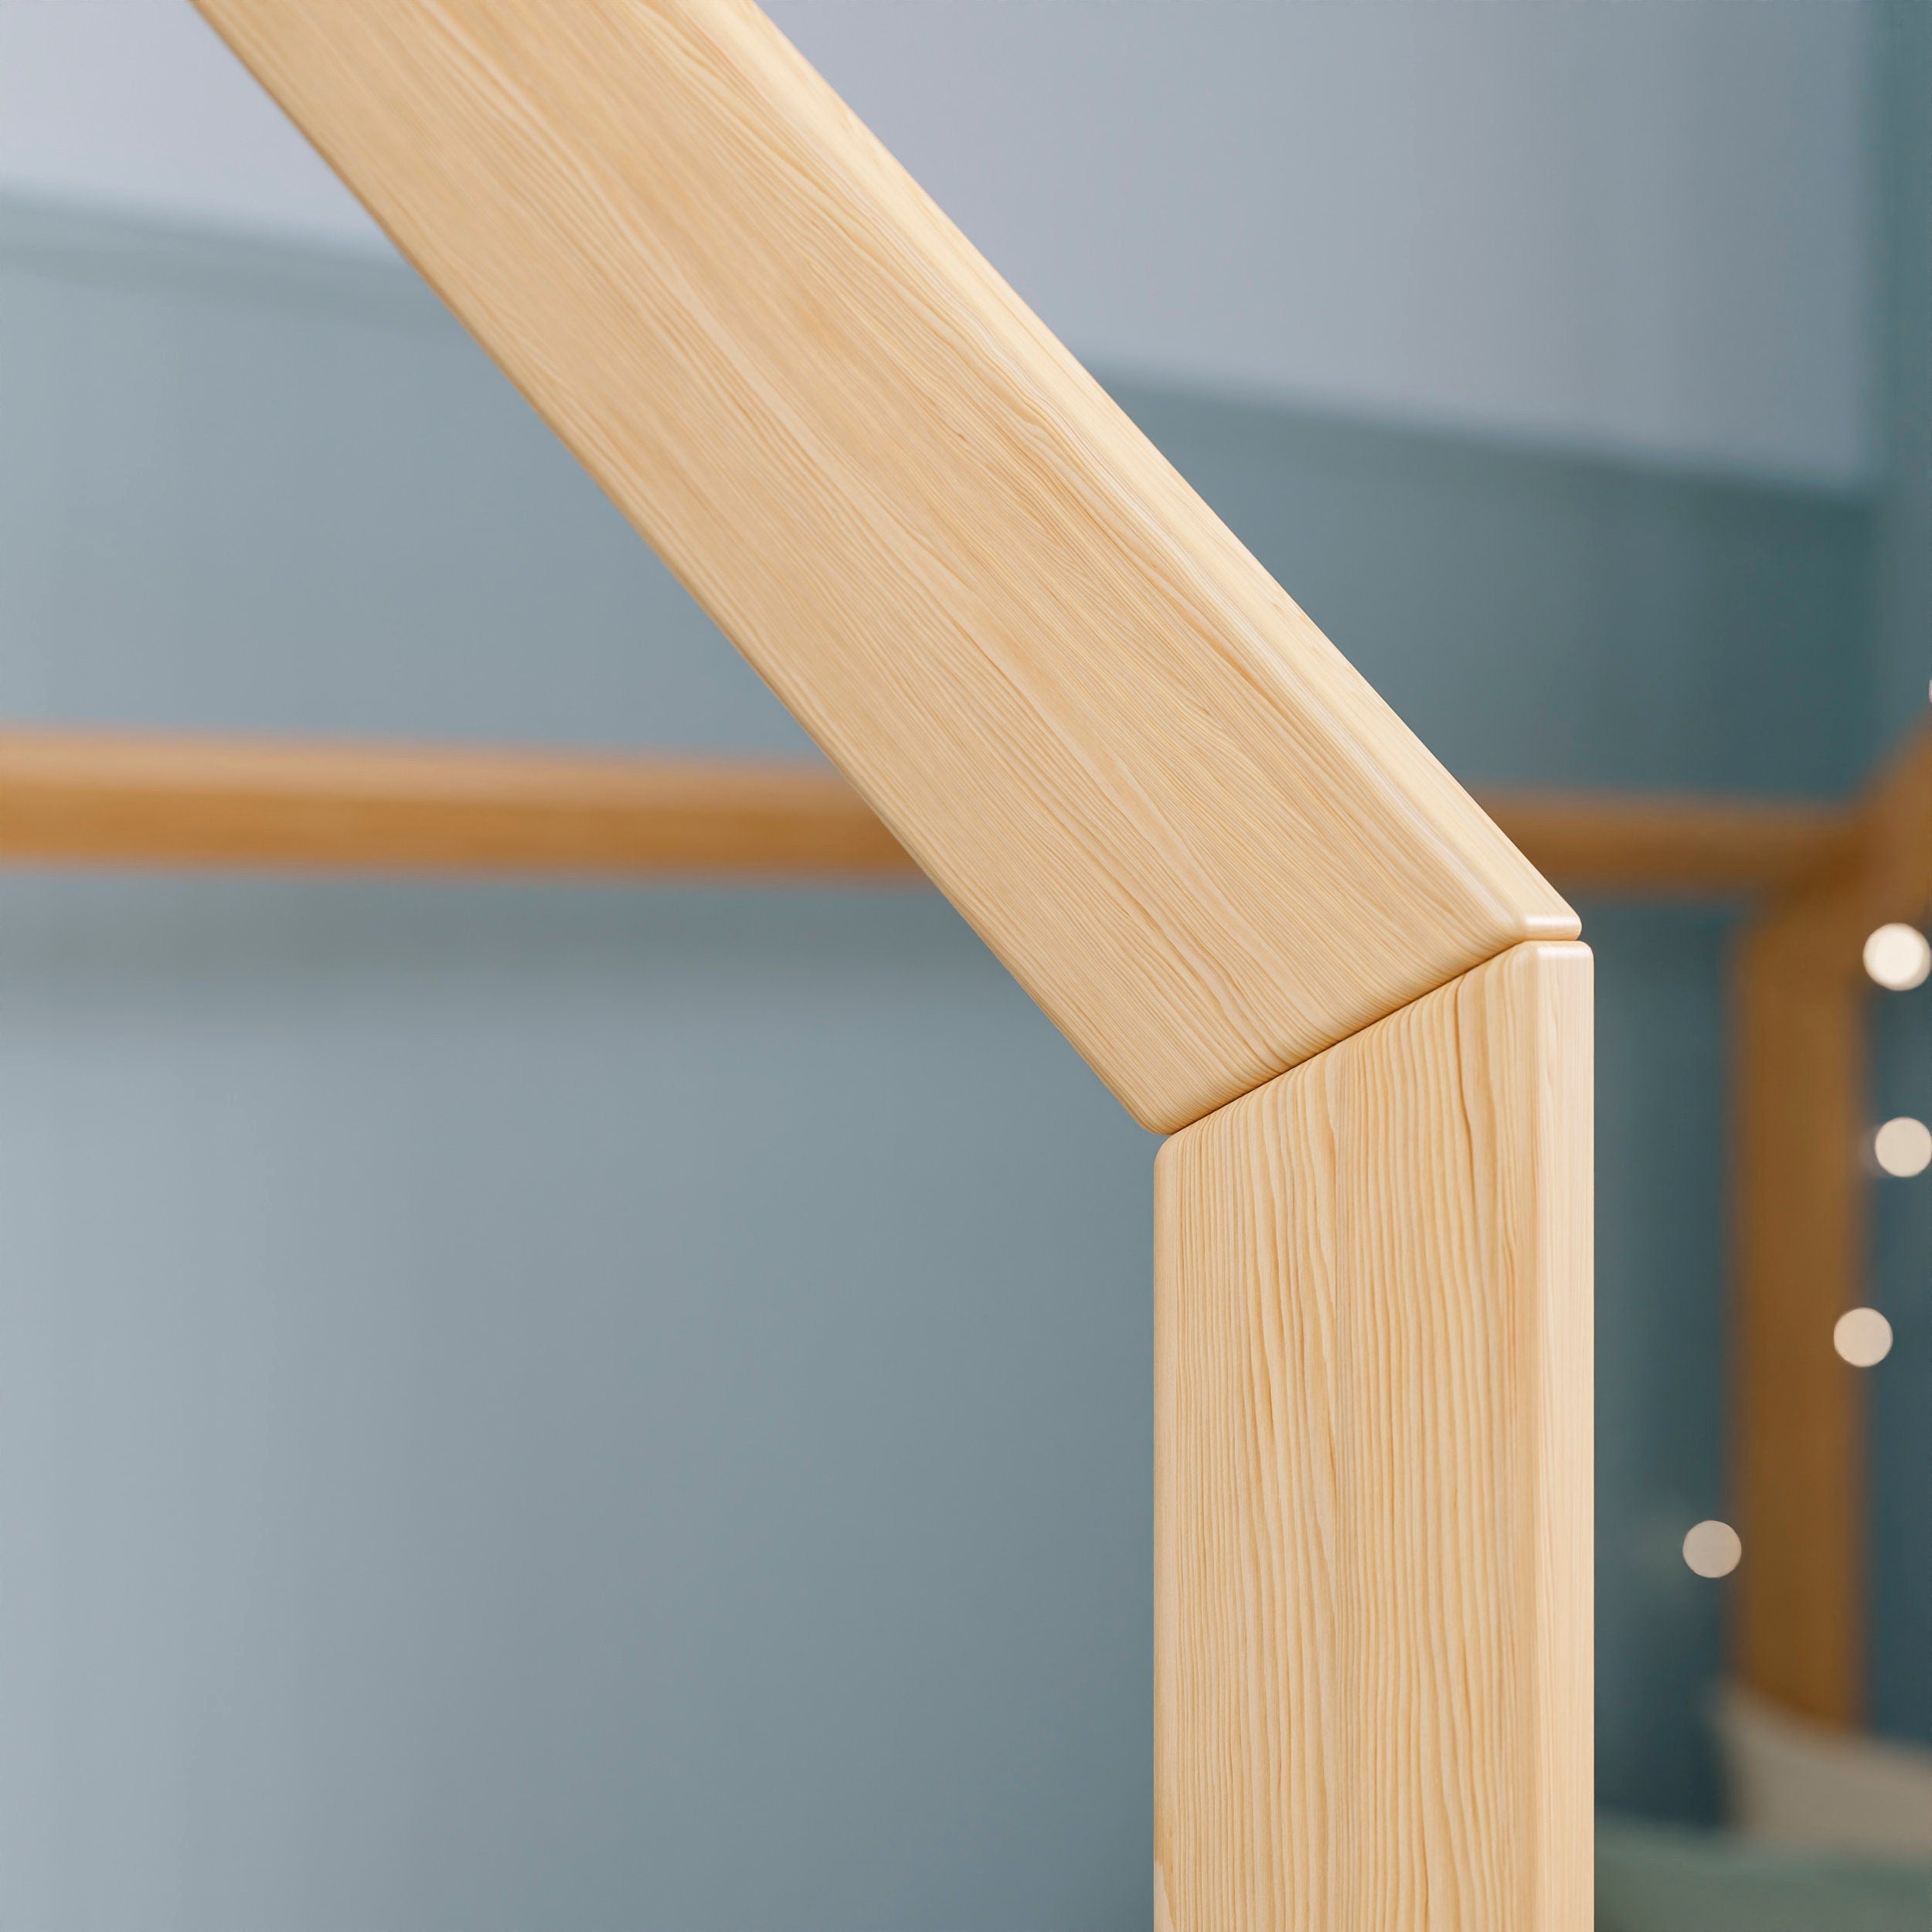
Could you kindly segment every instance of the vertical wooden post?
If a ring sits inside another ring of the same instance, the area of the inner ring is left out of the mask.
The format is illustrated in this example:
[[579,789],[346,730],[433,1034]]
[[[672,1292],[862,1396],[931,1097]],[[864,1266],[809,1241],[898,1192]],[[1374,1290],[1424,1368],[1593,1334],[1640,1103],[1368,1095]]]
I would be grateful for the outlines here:
[[1591,1920],[1591,1413],[1590,958],[1580,944],[1521,946],[1192,1126],[1167,1144],[1158,1162],[1156,1401],[1156,1900],[1175,1932],[1584,1932]]
[[1855,1726],[1864,1716],[1867,1638],[1866,1421],[1863,1373],[1838,1359],[1831,1338],[1837,1316],[1867,1298],[1869,1171],[1863,1157],[1869,1121],[1866,1031],[1871,988],[1861,965],[1864,939],[1881,923],[1923,920],[1932,900],[1932,732],[1922,733],[1887,769],[1861,802],[1851,845],[1813,878],[1775,899],[1743,936],[1733,982],[1735,1271],[1732,1332],[1732,1489],[1744,1552],[1734,1600],[1732,1666],[1747,1685],[1787,1709],[1825,1722]]
[[1862,897],[1855,868],[1775,904],[1743,935],[1733,981],[1736,1271],[1730,1334],[1733,1508],[1745,1553],[1735,1586],[1732,1666],[1745,1683],[1787,1709],[1823,1721],[1852,1726],[1862,1713],[1864,1666],[1864,1410],[1861,1374],[1836,1356],[1831,1338],[1836,1317],[1857,1301],[1865,1270],[1867,1219],[1860,1149],[1866,1105],[1865,986],[1859,961]]

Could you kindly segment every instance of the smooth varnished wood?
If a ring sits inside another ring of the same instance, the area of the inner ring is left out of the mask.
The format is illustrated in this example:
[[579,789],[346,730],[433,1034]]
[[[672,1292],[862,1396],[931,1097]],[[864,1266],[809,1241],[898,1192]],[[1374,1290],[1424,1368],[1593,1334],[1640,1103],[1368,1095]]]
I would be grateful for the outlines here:
[[17,730],[0,733],[0,863],[398,871],[773,879],[917,881],[917,867],[837,774],[811,767],[440,747]]
[[1585,1932],[1590,1921],[1591,1638],[1590,957],[1581,945],[1524,945],[1176,1135],[1156,1164],[1156,1892],[1181,1932]]
[[1150,1127],[1181,1125],[1520,939],[1577,930],[1560,900],[753,6],[732,0],[199,0],[213,22],[560,434],[1128,1107]]

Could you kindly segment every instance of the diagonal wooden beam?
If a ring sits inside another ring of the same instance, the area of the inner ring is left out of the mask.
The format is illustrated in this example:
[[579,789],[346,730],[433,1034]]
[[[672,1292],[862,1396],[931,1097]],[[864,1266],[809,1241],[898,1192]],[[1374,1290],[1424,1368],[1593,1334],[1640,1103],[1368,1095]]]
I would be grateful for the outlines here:
[[1145,1124],[1172,1130],[1519,940],[1577,932],[1562,901],[753,5],[733,0],[200,0],[202,9],[937,882]]

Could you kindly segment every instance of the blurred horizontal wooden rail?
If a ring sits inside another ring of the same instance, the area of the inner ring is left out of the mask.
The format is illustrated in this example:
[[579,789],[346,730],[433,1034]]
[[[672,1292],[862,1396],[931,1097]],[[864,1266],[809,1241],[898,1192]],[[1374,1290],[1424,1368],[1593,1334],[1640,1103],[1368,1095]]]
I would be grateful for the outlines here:
[[[913,862],[842,778],[813,765],[417,745],[38,730],[0,732],[0,863],[51,866],[281,869],[892,882],[918,876]],[[1482,801],[1509,837],[1543,872],[1570,890],[1696,895],[1759,890],[1793,881],[1830,861],[1851,835],[1845,816],[1829,808],[1757,801],[1580,794],[1496,793]]]
[[1479,801],[1511,839],[1543,872],[1567,891],[1692,896],[1757,892],[1784,886],[1849,857],[1857,836],[1852,815],[1838,807],[1753,798],[1625,794],[1481,791]]
[[803,763],[732,763],[661,757],[342,742],[38,730],[0,732],[0,863],[59,866],[798,879],[917,879],[918,868],[848,784],[830,770]]

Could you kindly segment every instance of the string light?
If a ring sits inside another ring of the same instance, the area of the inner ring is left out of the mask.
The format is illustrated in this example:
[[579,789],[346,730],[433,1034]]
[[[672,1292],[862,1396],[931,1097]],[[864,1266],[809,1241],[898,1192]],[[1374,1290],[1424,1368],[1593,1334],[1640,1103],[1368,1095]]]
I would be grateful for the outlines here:
[[1932,947],[1924,934],[1910,925],[1895,923],[1879,927],[1866,940],[1863,951],[1864,967],[1870,978],[1879,985],[1892,991],[1909,991],[1923,984],[1932,972]]
[[1737,1533],[1728,1523],[1710,1519],[1695,1525],[1683,1538],[1682,1553],[1685,1563],[1697,1576],[1713,1579],[1723,1577],[1736,1569],[1742,1556],[1742,1543]]
[[1878,1165],[1887,1175],[1899,1178],[1913,1178],[1932,1165],[1932,1130],[1917,1118],[1901,1117],[1886,1121],[1873,1135],[1873,1154]]
[[1841,1316],[1834,1327],[1834,1347],[1842,1359],[1854,1367],[1869,1368],[1883,1360],[1891,1350],[1893,1338],[1893,1328],[1886,1317],[1876,1309],[1862,1307],[1849,1310]]

